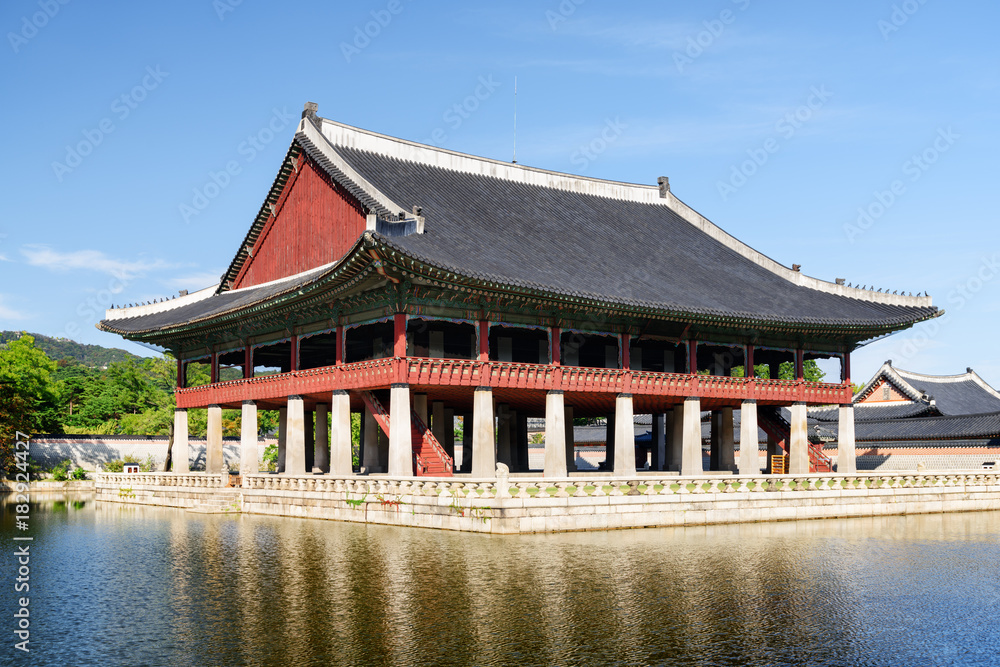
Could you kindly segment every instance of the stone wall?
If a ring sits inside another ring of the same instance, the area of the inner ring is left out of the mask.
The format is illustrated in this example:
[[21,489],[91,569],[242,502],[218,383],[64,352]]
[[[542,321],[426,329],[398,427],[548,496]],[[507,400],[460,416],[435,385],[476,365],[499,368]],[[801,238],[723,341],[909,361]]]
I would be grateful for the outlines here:
[[[48,469],[64,460],[69,459],[76,466],[92,471],[112,460],[130,455],[144,461],[151,455],[160,467],[167,456],[167,436],[63,435],[42,435],[31,439],[29,452],[32,460],[43,469]],[[204,469],[206,453],[206,439],[191,438],[189,442],[190,462],[192,469]],[[239,438],[224,438],[224,461],[238,467],[240,458]],[[258,443],[258,460],[267,445],[276,443],[275,439],[261,439]]]
[[246,513],[335,520],[501,534],[732,523],[1000,509],[1000,476],[995,473],[970,472],[949,474],[905,475],[882,474],[736,477],[665,477],[652,475],[626,480],[606,478],[527,479],[523,478],[491,480],[366,477],[255,475],[244,478],[240,489],[226,489],[220,476],[192,474],[169,480],[170,475],[97,474],[97,500],[188,508],[221,503]]

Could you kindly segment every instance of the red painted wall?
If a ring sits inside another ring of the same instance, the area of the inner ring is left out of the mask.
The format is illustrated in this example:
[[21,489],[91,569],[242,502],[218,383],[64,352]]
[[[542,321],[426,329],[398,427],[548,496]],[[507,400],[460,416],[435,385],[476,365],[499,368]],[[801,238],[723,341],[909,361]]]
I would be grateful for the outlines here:
[[232,288],[249,287],[302,272],[339,259],[351,248],[366,228],[366,219],[361,206],[353,197],[319,170],[312,161],[304,157],[298,174],[291,176],[276,207],[277,216],[269,220]]

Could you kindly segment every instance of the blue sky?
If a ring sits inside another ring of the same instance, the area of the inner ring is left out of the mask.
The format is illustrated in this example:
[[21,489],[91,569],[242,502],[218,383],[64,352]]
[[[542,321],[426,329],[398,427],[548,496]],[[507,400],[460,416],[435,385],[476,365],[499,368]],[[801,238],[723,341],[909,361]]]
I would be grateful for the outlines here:
[[[903,368],[938,374],[962,372],[969,365],[1000,387],[1000,259],[996,193],[1000,92],[999,5],[983,0],[846,1],[834,3],[717,0],[710,2],[608,2],[581,0],[479,4],[412,0],[271,3],[231,0],[161,3],[10,0],[0,8],[3,141],[0,166],[4,205],[0,218],[0,329],[21,329],[149,353],[93,327],[108,305],[155,299],[214,283],[227,266],[267,192],[289,143],[304,101],[316,101],[321,116],[391,135],[506,161],[513,157],[514,80],[517,76],[517,159],[525,165],[651,185],[666,174],[676,195],[727,231],[785,265],[800,264],[809,276],[931,295],[947,316],[866,346],[853,355],[854,380],[867,379],[886,358]],[[218,176],[232,162],[237,174]]]

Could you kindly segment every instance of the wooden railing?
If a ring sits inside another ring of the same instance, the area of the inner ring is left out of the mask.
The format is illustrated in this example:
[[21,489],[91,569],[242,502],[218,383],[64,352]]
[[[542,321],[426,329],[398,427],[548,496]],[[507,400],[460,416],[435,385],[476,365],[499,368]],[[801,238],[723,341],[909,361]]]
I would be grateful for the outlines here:
[[323,393],[335,390],[370,390],[384,388],[395,382],[414,384],[471,387],[485,386],[506,389],[559,390],[574,392],[616,393],[737,400],[754,399],[763,404],[785,404],[803,402],[814,405],[850,403],[852,393],[849,384],[843,384],[702,375],[490,361],[406,357],[381,359],[224,382],[176,390],[178,408],[204,407],[213,404],[237,405],[244,400],[272,400],[294,395]]

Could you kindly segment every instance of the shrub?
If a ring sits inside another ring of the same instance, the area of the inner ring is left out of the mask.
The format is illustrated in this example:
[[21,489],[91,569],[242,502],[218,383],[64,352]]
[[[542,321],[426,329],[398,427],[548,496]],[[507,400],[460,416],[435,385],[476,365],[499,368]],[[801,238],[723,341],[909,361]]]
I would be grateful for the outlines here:
[[277,470],[278,454],[278,449],[276,444],[269,444],[265,449],[261,457],[263,471],[274,472]]
[[87,479],[87,471],[80,467],[76,467],[71,474],[71,479],[76,480],[83,480]]
[[51,469],[52,478],[56,481],[66,481],[69,477],[69,469],[72,464],[71,460],[65,459],[54,467]]

